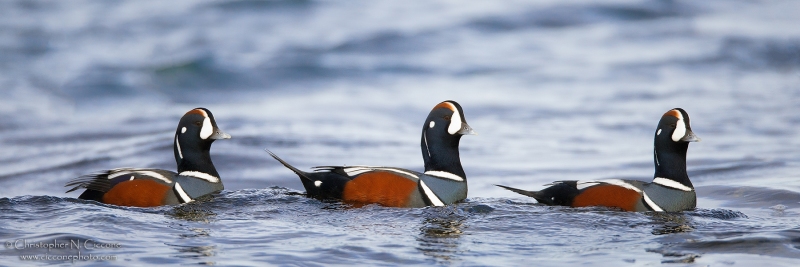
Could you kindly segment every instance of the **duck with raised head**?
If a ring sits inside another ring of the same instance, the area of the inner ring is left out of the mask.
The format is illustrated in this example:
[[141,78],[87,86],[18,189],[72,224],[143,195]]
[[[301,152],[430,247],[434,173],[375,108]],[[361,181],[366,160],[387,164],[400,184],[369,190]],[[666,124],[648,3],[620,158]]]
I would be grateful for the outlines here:
[[546,188],[538,191],[529,191],[501,185],[496,185],[517,193],[535,198],[540,203],[550,205],[558,205],[575,207],[598,206],[617,208],[627,211],[663,211],[672,212],[690,210],[696,208],[696,193],[687,173],[686,168],[686,156],[689,143],[700,141],[691,129],[689,116],[684,109],[676,108],[666,112],[659,122],[654,137],[654,157],[655,173],[652,182],[648,182],[633,180],[613,179],[580,181],[556,181]]
[[350,204],[358,205],[375,204],[391,207],[410,207],[443,206],[464,200],[467,196],[467,178],[460,161],[459,152],[459,143],[462,136],[475,134],[472,128],[467,124],[462,107],[455,101],[448,100],[437,104],[430,112],[423,125],[421,136],[421,148],[425,169],[424,173],[395,167],[355,166],[327,166],[315,167],[313,172],[302,171],[289,164],[270,151],[270,155],[299,176],[308,196],[323,199],[338,199]]
[[79,197],[80,199],[93,200],[108,204],[123,206],[148,207],[179,204],[191,202],[198,198],[223,190],[223,185],[220,176],[210,158],[210,146],[217,139],[229,139],[230,136],[219,129],[213,115],[207,108],[195,108],[184,114],[179,123],[175,133],[173,149],[178,168],[177,172],[167,170],[140,168],[117,168],[79,177],[68,182],[66,186],[71,188],[67,193],[80,189],[86,189]]

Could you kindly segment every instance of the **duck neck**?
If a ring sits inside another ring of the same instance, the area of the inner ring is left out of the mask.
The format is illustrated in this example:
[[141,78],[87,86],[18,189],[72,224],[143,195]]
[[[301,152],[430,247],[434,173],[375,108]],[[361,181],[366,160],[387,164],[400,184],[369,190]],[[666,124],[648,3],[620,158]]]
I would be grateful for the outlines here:
[[179,174],[186,171],[193,171],[205,173],[219,178],[219,175],[215,167],[212,162],[210,155],[210,147],[212,142],[183,142],[176,136],[175,155]]
[[654,148],[655,173],[654,177],[666,178],[680,183],[688,187],[693,188],[693,187],[686,170],[686,156],[688,148],[688,143],[684,142],[680,142],[665,148]]
[[421,145],[425,168],[425,172],[432,171],[439,171],[451,173],[463,178],[466,179],[466,176],[460,161],[459,151],[458,147],[460,141],[461,135],[431,138],[431,136],[427,136],[427,131],[423,130]]

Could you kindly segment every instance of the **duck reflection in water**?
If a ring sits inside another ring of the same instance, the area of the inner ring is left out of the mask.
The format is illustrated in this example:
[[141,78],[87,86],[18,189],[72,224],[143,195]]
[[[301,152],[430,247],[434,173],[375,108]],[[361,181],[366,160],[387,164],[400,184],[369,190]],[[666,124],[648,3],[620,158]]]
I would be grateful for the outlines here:
[[653,212],[651,215],[652,222],[654,226],[652,233],[654,235],[661,235],[679,233],[685,233],[693,231],[692,221],[690,217],[682,213],[658,212]]
[[187,221],[194,222],[198,222],[209,223],[216,220],[217,214],[201,205],[196,205],[199,203],[195,202],[196,203],[192,203],[176,206],[173,207],[166,215],[174,219]]
[[420,234],[417,240],[420,243],[417,249],[425,255],[432,257],[438,262],[447,263],[456,260],[455,255],[466,250],[460,248],[460,238],[464,232],[462,231],[465,227],[464,222],[467,218],[467,216],[460,214],[464,212],[453,206],[441,207],[426,209],[425,218],[420,229]]
[[661,254],[664,258],[661,263],[693,263],[698,256],[697,254],[680,252],[670,248],[676,242],[681,243],[693,238],[689,233],[695,230],[691,217],[683,213],[654,212],[650,214],[653,226],[652,235],[663,236],[656,239],[663,245],[659,248],[645,250],[649,252]]
[[[218,250],[217,246],[209,243],[211,239],[211,230],[207,228],[198,226],[206,225],[216,220],[217,214],[200,205],[195,205],[195,202],[174,207],[165,215],[178,221],[170,227],[179,231],[178,238],[173,243],[172,241],[165,244],[174,248],[177,252],[175,257],[182,258],[191,258],[200,260],[199,264],[208,265],[215,265],[216,263],[212,261],[207,261],[209,257],[215,256]],[[179,221],[186,221],[184,223]]]

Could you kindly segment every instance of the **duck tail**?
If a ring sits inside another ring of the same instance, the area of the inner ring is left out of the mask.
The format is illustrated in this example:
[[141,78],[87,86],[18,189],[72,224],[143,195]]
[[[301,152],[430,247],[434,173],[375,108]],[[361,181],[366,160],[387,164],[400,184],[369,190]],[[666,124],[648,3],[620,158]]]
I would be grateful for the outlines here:
[[274,159],[278,161],[287,168],[291,170],[303,179],[310,181],[314,181],[314,180],[310,178],[306,172],[300,170],[283,160],[274,153],[269,150],[265,148],[265,151],[271,155]]
[[527,196],[537,199],[538,202],[539,200],[539,195],[537,191],[530,191],[514,188],[506,186],[494,184],[497,186],[511,191],[517,193]]

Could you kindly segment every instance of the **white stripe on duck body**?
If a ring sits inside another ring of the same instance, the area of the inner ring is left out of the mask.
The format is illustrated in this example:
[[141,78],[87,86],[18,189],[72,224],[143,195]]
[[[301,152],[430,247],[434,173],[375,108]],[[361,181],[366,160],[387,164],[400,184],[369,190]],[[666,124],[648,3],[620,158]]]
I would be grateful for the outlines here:
[[273,157],[300,177],[308,196],[323,199],[332,198],[356,205],[373,204],[394,207],[410,207],[441,206],[463,201],[467,195],[467,178],[460,161],[458,148],[461,136],[475,134],[473,130],[466,122],[462,108],[457,102],[449,100],[440,103],[431,110],[423,126],[421,140],[421,148],[425,165],[425,173],[393,167],[359,166],[325,166],[315,167],[313,172],[304,172],[292,166],[268,150]]
[[178,172],[157,169],[137,168],[118,168],[79,177],[69,182],[66,186],[74,186],[68,192],[83,188],[87,189],[78,198],[99,201],[105,203],[126,206],[137,206],[144,207],[149,206],[172,205],[190,202],[198,198],[220,191],[224,188],[219,175],[210,158],[210,147],[214,140],[221,139],[229,139],[230,136],[219,129],[211,112],[204,108],[196,108],[184,114],[179,123],[173,138],[173,146]]
[[682,108],[675,108],[665,113],[660,120],[654,136],[654,159],[655,173],[652,182],[618,179],[579,181],[558,181],[553,183],[548,187],[539,191],[529,191],[498,185],[512,191],[535,198],[538,202],[549,205],[559,205],[576,207],[593,206],[603,206],[619,208],[628,211],[666,211],[670,212],[690,210],[696,208],[696,193],[687,173],[686,168],[686,156],[689,143],[701,140],[692,132],[688,115]]

